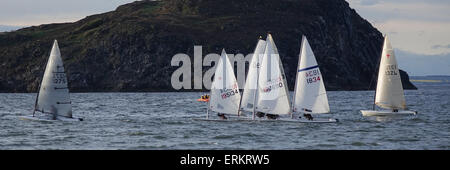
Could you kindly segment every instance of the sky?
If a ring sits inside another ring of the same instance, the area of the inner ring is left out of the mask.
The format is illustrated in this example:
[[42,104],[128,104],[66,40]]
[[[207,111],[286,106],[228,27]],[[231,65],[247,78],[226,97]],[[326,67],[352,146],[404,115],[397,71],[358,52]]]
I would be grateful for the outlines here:
[[[411,75],[419,76],[424,75],[450,75],[450,0],[345,0],[351,5],[349,6],[357,11],[359,15],[367,20],[380,31],[388,36],[399,60],[399,68],[403,69]],[[0,31],[7,31],[28,26],[52,23],[74,22],[90,15],[112,11],[120,5],[135,1],[133,0],[27,0],[0,0]]]
[[450,75],[450,0],[346,0],[350,5],[350,7],[356,10],[359,15],[367,20],[382,33],[387,35],[390,40],[395,52],[398,62],[399,68],[405,70],[411,75],[417,76],[432,75]]
[[135,0],[0,0],[0,25],[19,26],[25,26],[45,24],[51,23],[72,22],[79,20],[90,15],[111,11],[115,9],[120,5],[132,2]]

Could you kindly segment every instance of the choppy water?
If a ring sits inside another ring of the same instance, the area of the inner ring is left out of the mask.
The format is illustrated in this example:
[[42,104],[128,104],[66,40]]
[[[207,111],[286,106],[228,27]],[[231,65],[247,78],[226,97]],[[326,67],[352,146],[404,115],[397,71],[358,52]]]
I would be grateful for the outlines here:
[[446,149],[450,149],[450,118],[449,114],[450,106],[450,84],[416,83],[420,89],[405,91],[408,107],[420,113],[416,116],[391,120],[378,120],[361,116],[359,109],[369,109],[373,100],[373,91],[328,91],[329,102],[333,114],[323,116],[337,118],[341,123],[333,124],[310,124],[263,122],[211,122],[195,121],[191,118],[204,117],[206,105],[195,100],[203,93],[72,93],[74,115],[86,119],[82,122],[58,122],[46,123],[20,120],[17,116],[30,115],[35,99],[35,94],[0,94],[0,149]]

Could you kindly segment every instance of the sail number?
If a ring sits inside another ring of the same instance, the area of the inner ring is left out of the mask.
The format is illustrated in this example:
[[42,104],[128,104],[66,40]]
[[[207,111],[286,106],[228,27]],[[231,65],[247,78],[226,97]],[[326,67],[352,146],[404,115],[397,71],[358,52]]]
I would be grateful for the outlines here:
[[321,80],[320,76],[318,76],[316,77],[307,78],[306,80],[308,84],[309,84],[313,83],[318,82]]
[[309,84],[313,83],[318,82],[321,80],[319,70],[317,69],[309,71],[306,72],[306,82]]
[[237,89],[228,89],[222,90],[221,88],[221,95],[222,99],[225,99],[235,95],[239,93],[239,90]]
[[239,93],[238,86],[237,88],[237,83],[235,83],[234,85],[233,83],[232,89],[220,89],[220,91],[222,99],[225,99],[235,95]]
[[272,90],[279,89],[277,88],[282,88],[283,86],[283,76],[281,76],[277,78],[273,81],[268,81],[268,85],[269,83],[270,85],[264,88],[263,87],[263,92],[270,92]]
[[398,74],[397,71],[398,70],[397,65],[387,65],[386,68],[385,74],[388,75],[396,75]]
[[64,73],[53,73],[53,83],[58,84],[65,84],[66,82],[66,74]]

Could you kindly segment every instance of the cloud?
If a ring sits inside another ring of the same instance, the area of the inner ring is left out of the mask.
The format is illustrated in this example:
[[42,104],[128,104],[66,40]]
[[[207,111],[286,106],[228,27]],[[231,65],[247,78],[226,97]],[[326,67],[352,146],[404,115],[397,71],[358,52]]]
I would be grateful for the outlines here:
[[79,0],[75,1],[59,0],[2,0],[0,7],[0,25],[25,26],[38,25],[51,23],[70,22],[76,21],[90,15],[111,11],[118,7],[120,5],[135,1],[133,0]]
[[399,33],[395,31],[391,31],[387,33],[391,34],[389,35],[397,34]]
[[450,53],[450,48],[432,48],[433,45],[440,44],[450,44],[450,9],[450,1],[446,0],[429,0],[427,1],[417,0],[347,0],[352,8],[354,8],[362,17],[366,19],[375,27],[384,34],[390,35],[394,47],[407,51],[422,54],[435,55],[445,53]]
[[419,36],[421,36],[425,34],[425,31],[424,30],[420,30],[418,33]]
[[377,4],[381,1],[377,0],[360,0],[359,4],[362,5],[368,6]]
[[4,25],[0,25],[0,32],[4,32],[13,31],[21,28],[23,27],[18,26],[14,26]]
[[352,8],[356,9],[360,15],[372,21],[377,20],[402,19],[407,19],[420,20],[431,21],[450,22],[450,10],[448,10],[450,7],[450,2],[438,1],[420,1],[412,0],[404,1],[400,0],[380,1],[370,1],[370,0],[366,2],[362,0],[347,0]]
[[378,22],[373,25],[384,34],[388,34],[394,48],[398,48],[407,51],[415,53],[423,54],[434,55],[445,53],[450,53],[450,48],[432,48],[435,44],[442,45],[450,44],[450,22],[446,23],[431,21],[408,20],[394,19],[382,22]]
[[446,45],[434,45],[430,48],[434,49],[445,48],[450,48],[450,44]]
[[394,49],[395,51],[395,55],[398,61],[399,68],[407,72],[411,76],[439,75],[450,75],[450,53],[444,54],[432,55],[413,53],[398,49]]

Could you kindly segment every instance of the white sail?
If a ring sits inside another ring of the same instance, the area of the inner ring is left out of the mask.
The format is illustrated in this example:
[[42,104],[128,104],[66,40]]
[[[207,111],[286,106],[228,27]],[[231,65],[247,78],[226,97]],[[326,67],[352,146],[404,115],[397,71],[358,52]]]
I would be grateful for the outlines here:
[[397,63],[393,49],[386,35],[384,42],[383,49],[381,58],[379,71],[377,85],[376,93],[375,104],[383,108],[390,109],[406,109],[406,107],[403,88]]
[[260,39],[258,42],[254,52],[250,63],[245,85],[244,88],[241,103],[241,109],[249,112],[253,111],[255,100],[257,96],[256,89],[257,91],[257,81],[260,63],[262,60],[264,54],[264,50],[266,45],[266,41]]
[[257,105],[256,110],[260,112],[274,114],[290,114],[290,103],[288,95],[288,90],[285,76],[283,67],[278,52],[271,35],[269,33],[266,41],[266,45],[265,50],[261,64],[260,73],[258,77],[258,92]]
[[55,40],[53,45],[52,50],[45,69],[44,75],[42,80],[36,105],[35,110],[40,112],[47,113],[59,116],[72,117],[72,107],[68,89],[67,80],[62,61],[60,52],[57,41]]
[[299,57],[299,62],[298,66],[294,92],[294,102],[293,110],[294,112],[315,113],[328,113],[330,110],[329,106],[326,92],[323,79],[320,70],[313,52],[305,36],[303,36],[302,40],[301,49]]
[[238,84],[235,77],[234,72],[234,68],[230,62],[227,55],[223,49],[221,57],[217,65],[215,73],[213,82],[211,86],[210,105],[210,109],[215,112],[231,114],[238,114],[240,98],[241,97],[239,91]]

